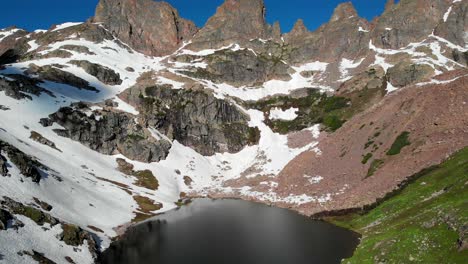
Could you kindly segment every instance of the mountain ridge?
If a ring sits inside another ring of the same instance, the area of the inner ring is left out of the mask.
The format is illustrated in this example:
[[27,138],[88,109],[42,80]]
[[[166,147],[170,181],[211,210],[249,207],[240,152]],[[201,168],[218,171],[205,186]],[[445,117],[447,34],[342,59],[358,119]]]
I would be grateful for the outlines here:
[[[104,250],[128,226],[177,207],[186,198],[203,196],[252,200],[294,210],[306,215],[365,206],[383,197],[416,172],[441,162],[450,155],[468,145],[467,117],[468,86],[467,1],[389,1],[382,16],[370,22],[359,17],[350,2],[338,6],[330,21],[315,31],[309,31],[299,19],[291,33],[281,34],[279,22],[269,26],[264,19],[265,9],[263,1],[227,0],[201,30],[180,17],[175,9],[166,3],[143,0],[100,0],[95,17],[83,23],[67,23],[31,33],[14,28],[0,29],[0,135],[1,211],[7,220],[0,219],[0,242],[11,245],[4,257],[11,263],[27,262],[34,250],[59,263],[68,257],[79,263],[92,263],[96,253],[86,246],[97,242],[96,251]],[[71,241],[62,233],[70,231],[69,224],[73,224]],[[25,163],[18,162],[18,157],[29,157]],[[50,249],[44,246],[46,241],[52,241]]]

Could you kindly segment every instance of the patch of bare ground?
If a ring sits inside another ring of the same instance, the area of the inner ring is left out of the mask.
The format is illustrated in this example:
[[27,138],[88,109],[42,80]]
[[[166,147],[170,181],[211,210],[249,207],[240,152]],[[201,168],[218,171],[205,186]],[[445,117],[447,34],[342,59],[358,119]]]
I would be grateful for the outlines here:
[[288,134],[288,141],[287,143],[289,148],[301,148],[306,146],[311,143],[315,140],[311,131],[307,130],[306,130],[295,132]]
[[135,223],[143,221],[156,215],[156,214],[152,212],[160,210],[163,206],[161,203],[158,203],[147,197],[136,195],[132,197],[137,203],[139,207],[134,213],[137,215],[132,219],[132,223]]
[[[454,81],[444,84],[431,84],[423,86],[413,86],[405,88],[386,96],[382,101],[351,119],[339,130],[322,138],[318,146],[323,154],[318,155],[313,151],[306,151],[289,163],[279,175],[277,192],[282,196],[293,194],[323,195],[332,194],[331,200],[325,203],[310,203],[292,206],[294,209],[308,215],[324,211],[338,210],[363,206],[371,204],[393,190],[408,177],[423,169],[439,163],[455,152],[468,145],[468,78],[466,69],[463,73],[458,71],[455,76],[464,76]],[[409,132],[409,145],[403,146],[398,155],[387,155],[388,151],[404,131]],[[319,183],[309,184],[306,175],[319,175],[324,178]],[[454,73],[450,72],[437,78],[444,80],[453,78]],[[378,167],[374,168],[373,174],[367,177],[374,161],[378,161]]]
[[135,177],[136,179],[135,185],[141,187],[151,190],[157,190],[159,187],[159,183],[157,179],[150,170],[135,171],[133,170],[134,166],[130,163],[126,162],[124,159],[118,158],[117,157],[116,161],[118,165],[118,170],[126,175]]

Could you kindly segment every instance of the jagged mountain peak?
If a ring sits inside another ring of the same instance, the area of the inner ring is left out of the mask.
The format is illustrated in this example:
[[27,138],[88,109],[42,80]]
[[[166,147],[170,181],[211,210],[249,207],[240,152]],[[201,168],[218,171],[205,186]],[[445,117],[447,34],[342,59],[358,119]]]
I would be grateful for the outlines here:
[[[191,22],[180,17],[176,9],[167,3],[148,0],[100,0],[94,19],[81,24],[67,23],[31,33],[14,28],[0,30],[0,177],[1,181],[0,210],[14,211],[15,203],[3,208],[2,195],[27,206],[44,202],[53,206],[52,216],[94,233],[103,241],[102,249],[108,247],[118,228],[173,208],[184,195],[244,198],[290,208],[308,215],[329,210],[349,209],[368,205],[392,190],[413,173],[438,162],[468,143],[466,130],[467,112],[468,57],[466,12],[468,1],[446,0],[413,0],[389,1],[384,14],[371,23],[359,17],[350,2],[338,5],[330,22],[311,32],[299,18],[291,32],[282,35],[279,21],[270,27],[265,20],[265,6],[262,0],[226,0],[200,31]],[[93,263],[93,258],[85,248],[79,251],[70,246],[40,250],[58,264],[66,256],[78,263]],[[9,241],[12,248],[4,259],[18,258],[23,241],[29,241],[30,231],[20,228]],[[395,156],[386,154],[398,135],[408,132],[411,145]],[[61,245],[58,236],[49,232],[49,236],[37,240],[51,239],[45,244]],[[37,166],[43,176],[28,172],[32,165]],[[38,227],[34,233],[40,236],[48,232]],[[29,220],[25,227],[37,226]]]
[[171,53],[178,48],[183,41],[192,37],[198,29],[194,23],[179,16],[178,11],[166,2],[157,2],[150,0],[101,0],[97,6],[95,16],[93,21],[101,23],[116,36],[133,47],[135,49],[149,55],[166,55]]
[[292,34],[301,34],[308,33],[309,31],[305,25],[303,20],[302,19],[298,19],[294,25],[292,30],[291,31]]
[[226,0],[217,10],[217,12],[209,19],[205,25],[194,37],[193,42],[205,47],[218,47],[229,42],[243,41],[252,39],[268,37],[271,27],[266,23],[265,19],[266,9],[263,0]]
[[395,5],[395,0],[387,0],[385,7],[385,11],[392,9]]
[[357,12],[352,3],[353,2],[346,2],[338,5],[334,10],[333,14],[331,18],[331,22],[337,21],[350,18],[356,17],[358,16]]

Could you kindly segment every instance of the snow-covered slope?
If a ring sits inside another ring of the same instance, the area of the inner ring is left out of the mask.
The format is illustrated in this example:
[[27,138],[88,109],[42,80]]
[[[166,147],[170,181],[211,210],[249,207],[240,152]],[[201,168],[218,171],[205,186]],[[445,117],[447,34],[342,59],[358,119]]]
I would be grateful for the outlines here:
[[[82,26],[96,27],[110,34],[100,23],[65,23],[47,31],[37,31],[24,37],[23,57],[14,63],[0,67],[0,78],[9,82],[15,79],[22,83],[22,76],[42,79],[41,71],[31,73],[32,68],[49,68],[70,74],[86,82],[98,91],[82,89],[59,78],[48,80],[44,79],[36,85],[48,91],[39,95],[21,91],[30,98],[14,99],[5,87],[0,87],[0,140],[33,157],[50,169],[41,171],[42,178],[39,184],[24,176],[5,152],[0,153],[5,157],[9,175],[0,179],[0,201],[7,197],[23,204],[40,208],[37,199],[53,206],[49,213],[60,221],[76,225],[94,235],[101,251],[108,247],[112,238],[118,235],[142,213],[147,216],[173,209],[181,198],[188,196],[240,197],[296,209],[302,205],[319,204],[323,206],[348,190],[347,183],[338,191],[321,190],[316,192],[278,192],[279,175],[290,162],[305,152],[320,156],[319,141],[330,133],[319,124],[311,124],[286,134],[275,132],[271,122],[292,122],[306,115],[296,106],[282,107],[277,98],[281,95],[290,98],[303,98],[304,88],[331,95],[344,83],[354,82],[353,77],[367,70],[382,67],[385,75],[403,60],[411,64],[429,66],[434,72],[427,78],[416,81],[423,85],[448,83],[433,77],[450,71],[465,70],[466,66],[451,56],[454,51],[467,52],[468,46],[462,47],[434,34],[400,49],[386,49],[377,47],[371,40],[368,45],[368,52],[357,58],[333,58],[327,61],[310,61],[300,64],[273,57],[263,46],[272,45],[273,40],[253,39],[247,44],[233,43],[218,49],[191,50],[189,41],[172,54],[164,57],[153,57],[142,54],[116,38],[92,40],[81,35]],[[151,127],[142,113],[143,106],[131,104],[117,96],[131,87],[166,85],[174,90],[189,89],[202,89],[215,97],[226,101],[248,117],[248,126],[259,130],[258,143],[246,146],[238,153],[217,153],[211,156],[204,156],[190,147],[171,139],[173,135],[165,134]],[[79,139],[58,136],[57,129],[64,129],[56,123],[51,126],[43,126],[39,121],[76,102],[85,102],[91,105],[85,114],[99,119],[99,111],[124,112],[132,115],[132,119],[156,141],[167,140],[172,144],[167,157],[159,162],[147,163],[132,160],[119,153],[104,155],[81,144]],[[25,227],[0,230],[0,244],[9,246],[0,249],[0,262],[13,263],[27,263],[33,260],[27,255],[17,255],[23,251],[38,251],[57,263],[63,263],[67,256],[77,263],[92,263],[93,257],[86,244],[75,246],[66,245],[60,238],[61,226],[41,226],[20,214],[14,215]],[[222,55],[245,51],[248,56],[261,60],[275,60],[275,65],[281,63],[290,70],[289,78],[281,79],[269,76],[263,83],[238,86],[187,73],[212,67],[212,54]],[[118,160],[125,160],[136,171],[150,170],[159,183],[157,190],[143,187],[135,176],[122,170]],[[109,85],[102,81],[101,69],[110,69],[121,78],[121,84]],[[314,187],[324,179],[319,175],[301,175]],[[102,67],[96,72],[77,65],[76,61],[85,61]],[[42,144],[30,135],[34,132],[54,143],[55,148]],[[385,76],[387,94],[402,89]],[[260,107],[246,107],[251,103],[261,103],[270,99],[272,103],[271,108],[266,111]],[[15,33],[18,29],[0,30],[0,42]],[[148,200],[152,203],[149,210],[143,210]],[[366,35],[370,32],[359,26],[359,31]],[[443,17],[447,21],[452,8]],[[156,211],[155,204],[163,206]],[[262,43],[262,47],[258,48],[255,43]],[[186,60],[177,59],[188,55]],[[299,186],[288,186],[293,189]]]

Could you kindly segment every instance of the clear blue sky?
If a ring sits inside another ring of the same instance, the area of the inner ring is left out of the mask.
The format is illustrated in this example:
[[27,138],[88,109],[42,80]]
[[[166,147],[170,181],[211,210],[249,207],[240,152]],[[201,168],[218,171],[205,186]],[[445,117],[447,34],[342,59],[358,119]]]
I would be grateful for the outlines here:
[[[59,24],[65,22],[81,22],[92,16],[98,0],[1,0],[2,12],[0,19],[0,28],[4,28],[11,25],[14,25],[31,31],[35,29],[47,29],[53,24]],[[338,4],[345,1],[339,0],[265,0],[267,8],[267,19],[269,23],[279,20],[283,31],[289,32],[297,18],[302,18],[309,29],[313,30],[329,20],[334,8]],[[216,9],[225,0],[166,0],[179,10],[179,12],[183,17],[194,21],[199,27],[203,26],[206,21],[211,15],[215,13]],[[358,11],[359,15],[370,20],[374,17],[380,15],[383,11],[386,0],[353,0],[352,2]]]

